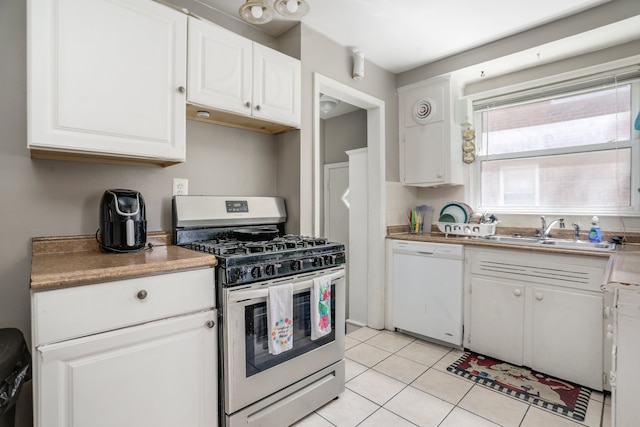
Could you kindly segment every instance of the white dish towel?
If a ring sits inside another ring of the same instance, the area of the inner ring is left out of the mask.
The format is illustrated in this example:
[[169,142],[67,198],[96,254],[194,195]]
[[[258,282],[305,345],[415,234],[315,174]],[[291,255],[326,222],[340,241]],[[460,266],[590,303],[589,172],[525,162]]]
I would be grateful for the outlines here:
[[267,310],[267,320],[269,328],[270,338],[268,341],[269,354],[277,355],[293,348],[293,285],[290,283],[281,285],[268,287]]
[[331,326],[331,275],[326,275],[313,279],[313,286],[311,290],[311,320],[312,324],[311,331],[311,339],[316,340],[330,333],[332,329]]

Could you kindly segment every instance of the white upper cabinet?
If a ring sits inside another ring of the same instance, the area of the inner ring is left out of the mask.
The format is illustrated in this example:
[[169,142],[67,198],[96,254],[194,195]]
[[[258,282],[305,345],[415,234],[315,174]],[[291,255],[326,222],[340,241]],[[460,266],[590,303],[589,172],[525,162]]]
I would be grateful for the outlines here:
[[300,106],[301,66],[299,61],[279,52],[261,45],[254,43],[253,48],[253,92],[252,113],[256,118],[288,124],[298,128],[300,124]]
[[201,105],[214,107],[241,114],[251,114],[252,84],[252,56],[253,42],[243,37],[215,25],[190,17],[189,21],[188,62],[188,84],[187,97],[189,102]]
[[149,0],[31,0],[28,5],[28,85],[29,147],[34,157],[125,159],[165,164],[185,161],[185,127],[187,19],[184,14]]
[[[189,17],[188,102],[200,106],[253,118],[268,122],[280,123],[292,127],[300,127],[300,114],[301,70],[300,61],[267,47],[260,45],[216,25]],[[223,123],[227,121],[234,122],[233,116],[219,115],[210,112],[214,122]],[[236,125],[250,127],[250,123],[235,120]]]
[[399,117],[400,133],[399,137],[400,147],[400,180],[403,185],[419,186],[461,185],[463,182],[461,129],[453,123],[453,109],[456,96],[454,85],[450,79],[439,79],[405,87],[399,89]]

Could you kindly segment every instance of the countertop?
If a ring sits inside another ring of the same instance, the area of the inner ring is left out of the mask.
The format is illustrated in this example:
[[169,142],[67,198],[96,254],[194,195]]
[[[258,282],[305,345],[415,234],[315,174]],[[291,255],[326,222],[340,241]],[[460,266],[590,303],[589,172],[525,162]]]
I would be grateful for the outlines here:
[[104,253],[100,251],[94,236],[38,237],[32,239],[32,256],[30,288],[35,291],[109,281],[196,268],[213,267],[218,263],[215,256],[179,247],[171,244],[170,234],[165,232],[148,233],[147,239],[153,246],[150,250],[133,253]]
[[608,266],[605,283],[617,283],[623,286],[634,286],[638,289],[640,289],[640,253],[622,253],[614,255],[611,260]]
[[[514,243],[504,243],[493,241],[477,239],[471,237],[455,235],[451,234],[447,235],[438,231],[433,231],[429,234],[418,235],[409,233],[407,226],[391,226],[387,228],[387,238],[391,239],[453,244],[459,244],[473,246],[491,247],[495,248],[551,253],[610,258],[612,255],[623,254],[628,254],[630,258],[636,258],[640,264],[640,244],[635,243],[635,238],[633,239],[634,243],[627,243],[623,245],[618,245],[617,249],[611,252],[603,251],[588,251],[546,246],[519,245]],[[530,235],[531,230],[512,229],[501,229],[498,234],[504,234],[509,235],[519,231],[523,235]]]

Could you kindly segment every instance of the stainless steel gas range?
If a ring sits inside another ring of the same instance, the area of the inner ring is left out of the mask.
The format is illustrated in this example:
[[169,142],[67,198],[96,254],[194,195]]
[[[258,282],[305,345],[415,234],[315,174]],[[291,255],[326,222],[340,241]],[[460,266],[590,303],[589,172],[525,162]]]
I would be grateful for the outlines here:
[[[345,281],[345,246],[322,238],[283,234],[286,215],[284,199],[269,197],[175,196],[173,200],[174,244],[214,254],[218,259],[216,279],[219,332],[220,402],[221,426],[285,426],[291,424],[339,395],[344,389]],[[276,355],[270,353],[268,347],[270,335],[267,325],[267,297],[269,287],[288,283],[293,284],[293,348]],[[331,280],[331,333],[318,339],[311,340],[311,290],[313,279],[321,276]]]

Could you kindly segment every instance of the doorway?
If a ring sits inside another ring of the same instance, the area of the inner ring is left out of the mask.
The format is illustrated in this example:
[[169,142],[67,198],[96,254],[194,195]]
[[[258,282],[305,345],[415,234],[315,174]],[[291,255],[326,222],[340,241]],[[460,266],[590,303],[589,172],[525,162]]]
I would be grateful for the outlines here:
[[[367,326],[377,329],[384,329],[384,300],[385,254],[385,138],[385,105],[383,101],[320,74],[314,73],[313,103],[314,107],[313,116],[314,129],[313,136],[313,232],[319,236],[324,222],[323,207],[323,166],[321,149],[320,96],[324,94],[353,105],[366,111],[367,119],[367,145],[369,153],[367,163],[367,189],[368,197],[366,209],[370,214],[367,220],[365,241],[367,281],[368,286],[366,300],[360,303],[367,305]],[[351,240],[350,245],[357,243]]]

